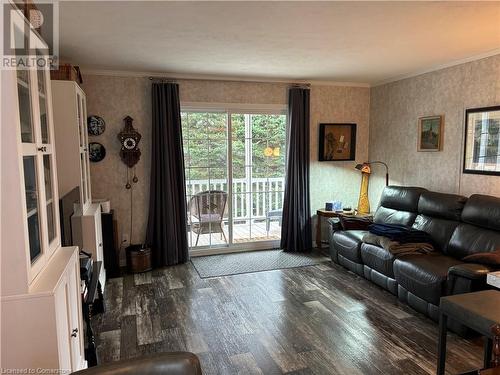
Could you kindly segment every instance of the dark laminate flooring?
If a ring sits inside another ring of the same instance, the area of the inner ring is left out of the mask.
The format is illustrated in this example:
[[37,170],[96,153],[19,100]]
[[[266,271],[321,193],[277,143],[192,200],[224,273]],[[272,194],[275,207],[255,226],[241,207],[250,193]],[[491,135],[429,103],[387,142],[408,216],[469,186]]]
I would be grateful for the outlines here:
[[[300,268],[244,274],[201,280],[191,263],[187,264],[109,280],[105,292],[107,313],[93,318],[101,363],[162,351],[192,351],[199,356],[205,374],[435,374],[437,338],[437,324],[398,301],[396,297],[337,265],[328,263]],[[447,372],[453,374],[480,367],[482,354],[481,340],[464,340],[451,333],[448,338]]]

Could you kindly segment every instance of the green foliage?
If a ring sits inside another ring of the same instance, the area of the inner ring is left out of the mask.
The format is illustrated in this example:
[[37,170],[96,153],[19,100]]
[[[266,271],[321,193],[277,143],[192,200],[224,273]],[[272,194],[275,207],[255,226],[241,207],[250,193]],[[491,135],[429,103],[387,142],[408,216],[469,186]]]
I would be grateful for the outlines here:
[[[233,179],[245,178],[247,173],[252,173],[253,178],[276,177],[283,177],[285,172],[286,115],[269,115],[259,114],[255,115],[233,114],[231,119],[232,129],[231,143],[232,141]],[[186,170],[186,177],[191,180],[208,179],[227,179],[227,155],[228,149],[227,140],[227,114],[215,112],[182,112],[181,116]],[[265,156],[264,151],[269,146],[273,151],[279,148],[279,156]],[[245,162],[245,145],[252,148],[251,161]],[[251,126],[251,133],[249,139],[245,133],[245,120]]]

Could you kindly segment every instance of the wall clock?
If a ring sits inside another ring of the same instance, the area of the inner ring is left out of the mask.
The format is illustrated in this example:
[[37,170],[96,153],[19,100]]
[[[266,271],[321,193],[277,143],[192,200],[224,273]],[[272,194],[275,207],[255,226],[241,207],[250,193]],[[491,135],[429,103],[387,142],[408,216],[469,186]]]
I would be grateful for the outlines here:
[[118,134],[118,138],[121,144],[120,156],[123,162],[130,168],[136,165],[139,160],[140,160],[141,152],[138,146],[141,139],[140,133],[134,128],[132,124],[133,120],[130,116],[124,117],[125,126],[123,130]]

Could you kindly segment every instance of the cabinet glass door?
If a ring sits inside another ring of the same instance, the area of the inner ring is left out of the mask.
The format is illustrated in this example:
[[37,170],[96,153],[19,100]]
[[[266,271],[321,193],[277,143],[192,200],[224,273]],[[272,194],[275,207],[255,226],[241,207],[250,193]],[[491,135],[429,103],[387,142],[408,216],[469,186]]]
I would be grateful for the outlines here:
[[[48,68],[35,68],[25,69],[21,66],[16,73],[20,136],[23,165],[26,213],[26,234],[27,248],[31,262],[30,275],[31,280],[41,270],[54,250],[60,246],[58,202],[52,127],[50,94],[50,84]],[[34,43],[37,49],[37,57],[43,57],[41,50],[45,47],[42,41],[37,39]]]
[[90,190],[89,156],[88,153],[88,138],[86,121],[85,100],[81,92],[77,91],[76,97],[77,99],[77,121],[79,129],[80,143],[80,162],[81,186],[82,212],[86,209],[90,203],[90,199],[91,195]]
[[45,200],[47,215],[47,229],[49,244],[53,242],[57,235],[56,226],[56,214],[53,187],[53,177],[54,175],[52,159],[51,155],[45,154],[43,157],[44,177],[45,187]]
[[36,156],[24,156],[23,159],[26,206],[29,245],[30,259],[32,263],[42,254],[40,230],[40,219],[39,198],[37,182],[38,178],[37,177]]
[[[47,96],[47,71],[41,68],[36,70],[37,76],[38,97],[39,111],[39,119],[41,134],[41,142],[45,144],[50,144],[49,133],[48,119]],[[43,57],[43,54],[39,51],[37,51],[37,57]]]
[[21,139],[23,143],[33,143],[35,138],[34,133],[32,113],[31,102],[31,91],[30,72],[27,70],[17,70],[17,83],[18,93],[19,111],[20,123]]

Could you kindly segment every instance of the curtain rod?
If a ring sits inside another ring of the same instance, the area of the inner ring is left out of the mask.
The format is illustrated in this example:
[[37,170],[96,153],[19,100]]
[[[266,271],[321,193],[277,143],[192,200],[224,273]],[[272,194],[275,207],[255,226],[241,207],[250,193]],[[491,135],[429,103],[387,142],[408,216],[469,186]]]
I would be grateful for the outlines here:
[[165,77],[166,78],[160,77],[155,77],[149,76],[151,77],[148,77],[150,81],[156,81],[164,83],[176,83],[178,82],[174,79]]
[[308,90],[311,86],[311,84],[309,83],[294,83],[290,85],[290,88],[308,88]]

